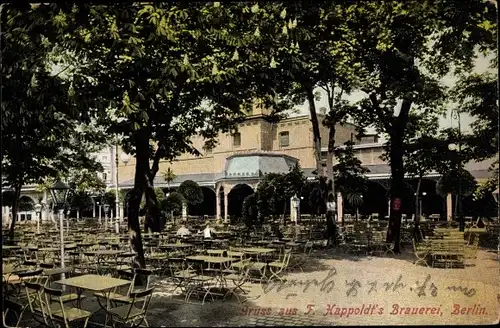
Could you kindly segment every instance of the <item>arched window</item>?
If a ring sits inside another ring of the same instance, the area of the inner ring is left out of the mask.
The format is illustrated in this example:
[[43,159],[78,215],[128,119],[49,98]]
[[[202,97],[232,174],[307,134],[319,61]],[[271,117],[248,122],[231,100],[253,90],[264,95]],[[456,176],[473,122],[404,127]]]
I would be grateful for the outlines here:
[[279,139],[280,147],[288,147],[289,145],[289,133],[288,131],[284,131],[279,133]]
[[241,134],[238,132],[237,132],[233,134],[233,146],[237,147],[241,145]]

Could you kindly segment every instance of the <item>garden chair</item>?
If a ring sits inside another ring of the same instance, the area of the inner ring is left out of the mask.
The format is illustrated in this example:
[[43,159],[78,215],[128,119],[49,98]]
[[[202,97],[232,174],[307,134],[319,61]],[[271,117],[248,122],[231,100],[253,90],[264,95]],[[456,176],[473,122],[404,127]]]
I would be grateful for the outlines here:
[[185,301],[187,302],[193,294],[199,296],[203,293],[202,305],[206,298],[209,294],[213,301],[214,299],[213,294],[210,290],[215,279],[214,275],[207,275],[204,268],[204,261],[200,260],[190,260],[186,262],[188,266],[188,270],[194,271],[196,273],[189,279],[189,283],[187,286]]
[[281,277],[281,273],[286,271],[288,267],[290,261],[291,253],[291,249],[285,249],[283,255],[283,256],[280,261],[276,261],[272,262],[269,263],[269,267],[271,275],[268,280],[272,280],[275,276],[278,280],[283,281],[283,278]]
[[357,255],[364,251],[366,255],[368,253],[369,243],[369,238],[367,233],[359,232],[355,233],[354,240],[353,239],[352,245]]
[[168,263],[170,273],[170,277],[175,287],[173,288],[172,293],[179,288],[183,294],[186,292],[192,278],[196,276],[196,272],[192,268],[188,267],[186,260],[182,258],[169,258]]
[[[122,327],[129,324],[133,327],[139,327],[143,322],[147,328],[148,326],[147,318],[147,313],[154,288],[150,288],[145,290],[136,292],[132,292],[130,295],[131,301],[129,304],[113,308],[107,311],[109,315],[114,327],[116,323],[120,323]],[[137,305],[142,301],[142,305]]]
[[[48,310],[45,308],[48,306],[44,301],[44,295],[43,286],[35,283],[25,282],[26,292],[29,307],[32,315],[35,320],[41,324],[44,324],[48,326],[52,326],[53,324],[49,319]],[[54,303],[49,306],[52,306],[52,311],[56,312],[59,308],[58,304]]]
[[289,265],[292,270],[296,268],[300,269],[301,272],[304,272],[302,267],[308,262],[311,253],[313,249],[313,242],[311,241],[307,241],[303,247],[303,251],[301,252],[292,254]]
[[[89,318],[92,316],[92,312],[80,309],[76,307],[69,306],[62,302],[62,290],[54,289],[47,287],[43,287],[44,292],[45,296],[45,309],[47,310],[50,320],[54,323],[58,322],[64,324],[66,328],[69,328],[69,323],[79,320],[84,320],[83,328],[87,326]],[[60,301],[53,301],[53,299],[57,299]]]
[[131,282],[125,294],[118,293],[119,286],[117,287],[111,292],[100,292],[94,293],[94,296],[105,299],[109,299],[110,303],[114,306],[118,303],[127,303],[131,300],[130,296],[132,292],[134,287],[134,283],[136,276],[135,271],[118,270],[117,274],[120,279],[130,280]]
[[413,249],[414,253],[417,259],[414,262],[415,265],[419,265],[417,264],[422,263],[424,264],[428,267],[427,257],[430,253],[430,250],[428,246],[424,243],[418,243],[414,240],[412,241]]
[[[7,317],[9,312],[13,313],[17,318],[15,327],[19,327],[21,321],[23,317],[24,312],[28,309],[30,300],[30,296],[29,292],[31,292],[30,285],[30,281],[37,288],[38,284],[36,282],[39,280],[42,270],[38,270],[25,273],[20,273],[16,278],[16,282],[18,287],[18,291],[16,295],[8,297],[4,294],[4,306],[2,315],[3,323],[4,327],[10,327],[7,323]],[[25,293],[22,293],[22,286],[26,287],[24,289]]]

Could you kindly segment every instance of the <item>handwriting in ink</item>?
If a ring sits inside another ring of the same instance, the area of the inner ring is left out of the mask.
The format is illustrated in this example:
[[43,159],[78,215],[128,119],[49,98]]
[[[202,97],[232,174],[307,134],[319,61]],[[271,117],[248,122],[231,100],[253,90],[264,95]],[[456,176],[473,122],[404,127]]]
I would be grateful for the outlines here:
[[335,268],[331,268],[328,273],[322,280],[318,281],[317,279],[299,280],[294,279],[286,281],[272,281],[262,287],[263,289],[263,293],[266,294],[274,290],[277,292],[284,290],[291,287],[298,286],[303,287],[303,294],[312,286],[320,286],[320,291],[330,293],[333,289],[335,284],[333,278],[337,273]]

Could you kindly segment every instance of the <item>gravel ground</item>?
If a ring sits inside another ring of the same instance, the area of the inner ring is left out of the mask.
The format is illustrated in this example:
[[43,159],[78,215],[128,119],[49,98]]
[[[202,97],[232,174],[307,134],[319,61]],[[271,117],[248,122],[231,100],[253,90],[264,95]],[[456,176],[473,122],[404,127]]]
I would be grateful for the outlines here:
[[[498,323],[500,299],[500,266],[495,253],[481,250],[470,266],[451,269],[431,268],[414,265],[412,255],[407,253],[389,257],[355,257],[337,254],[318,254],[311,257],[308,264],[303,267],[304,272],[287,274],[285,283],[264,286],[256,284],[249,284],[248,300],[241,305],[235,300],[200,303],[186,303],[171,292],[171,286],[164,280],[152,281],[156,286],[148,317],[150,327],[247,326],[295,326],[335,325],[438,324],[485,324]],[[83,307],[90,310],[97,310],[97,302],[89,299],[84,301]],[[104,314],[97,312],[91,320],[104,322]],[[25,326],[34,326],[31,320],[25,320]]]

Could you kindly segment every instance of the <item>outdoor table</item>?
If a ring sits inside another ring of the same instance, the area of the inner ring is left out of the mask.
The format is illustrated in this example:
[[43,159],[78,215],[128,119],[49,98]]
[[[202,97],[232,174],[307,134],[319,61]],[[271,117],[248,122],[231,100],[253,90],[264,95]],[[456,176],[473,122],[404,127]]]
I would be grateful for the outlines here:
[[[113,256],[117,256],[123,253],[125,253],[125,251],[121,250],[98,250],[93,252],[95,258],[97,263],[96,262],[98,271],[100,267],[104,269],[104,273],[106,273],[113,268],[111,268],[111,263],[105,261],[104,258],[107,257]],[[115,261],[114,264],[117,264],[117,261]],[[107,264],[109,264],[109,267],[106,267]]]
[[48,253],[55,253],[60,251],[60,249],[59,248],[51,247],[47,247],[43,248],[39,248],[35,251],[37,251],[37,256],[41,257],[41,261],[45,261],[46,257],[47,257]]
[[236,251],[231,251],[219,249],[215,250],[207,250],[207,251],[208,254],[212,254],[221,255],[225,253],[223,252],[227,252],[227,257],[237,257],[241,258],[245,255],[243,254],[245,253]]
[[230,262],[234,259],[230,257],[217,257],[201,255],[196,255],[198,256],[189,256],[185,258],[189,260],[194,260],[203,261],[210,264],[222,264]]
[[286,242],[286,246],[292,247],[292,248],[296,247],[300,247],[304,245],[304,243],[292,242],[288,242],[287,244]]
[[17,245],[2,245],[2,249],[5,250],[17,250],[21,249],[21,246]]
[[253,254],[254,253],[263,254],[273,252],[276,250],[272,248],[271,248],[249,247],[247,248],[241,248],[240,251],[247,253]]
[[[202,255],[198,255],[196,256],[190,256],[186,257],[187,260],[196,261],[202,261],[208,264],[208,268],[213,272],[217,272],[216,277],[215,275],[216,280],[219,284],[219,286],[215,288],[222,288],[227,284],[222,273],[222,270],[226,269],[234,259],[230,257],[217,257]],[[219,270],[214,270],[211,266],[214,265],[219,265]],[[221,296],[225,296],[225,293],[222,293]]]
[[259,259],[259,256],[264,255],[266,255],[275,251],[277,250],[273,248],[265,248],[255,247],[252,247],[248,248],[242,248],[238,250],[240,251],[250,255],[256,255],[257,259]]
[[26,271],[28,270],[27,268],[19,266],[5,265],[6,266],[2,266],[2,274],[5,276],[11,274],[13,274]]
[[[77,307],[81,309],[81,296],[84,290],[88,290],[94,292],[98,292],[107,293],[106,298],[106,304],[104,308],[99,299],[98,297],[97,299],[100,307],[105,310],[106,314],[105,322],[104,327],[108,319],[108,311],[110,307],[109,295],[115,289],[113,288],[129,285],[131,281],[106,276],[102,276],[93,274],[88,274],[80,276],[59,280],[55,282],[55,283],[75,288],[77,296]],[[98,322],[93,324],[99,324]]]
[[159,246],[160,249],[165,248],[165,249],[172,248],[190,248],[195,246],[192,244],[186,244],[180,243],[182,244],[178,244],[172,243],[174,244],[166,244]]
[[64,273],[68,273],[73,271],[73,268],[71,267],[67,267],[63,268],[58,268],[45,270],[41,273],[44,275],[47,276],[51,277],[49,276],[59,275]]

